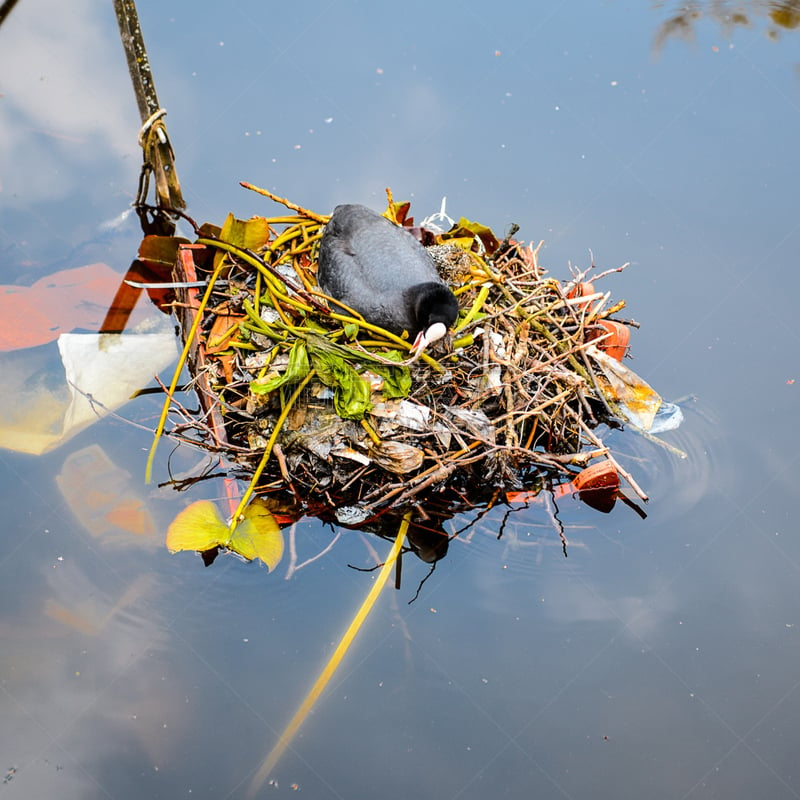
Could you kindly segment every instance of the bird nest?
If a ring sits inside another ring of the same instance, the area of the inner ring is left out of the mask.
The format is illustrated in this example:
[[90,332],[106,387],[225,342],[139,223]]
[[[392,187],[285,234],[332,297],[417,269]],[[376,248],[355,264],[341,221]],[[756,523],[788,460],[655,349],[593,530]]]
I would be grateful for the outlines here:
[[[201,402],[201,413],[191,413],[172,397],[169,435],[219,454],[232,476],[249,481],[251,490],[300,515],[310,514],[352,525],[364,524],[391,510],[448,508],[443,514],[539,491],[542,487],[574,481],[585,500],[592,488],[617,491],[620,475],[643,500],[644,493],[614,459],[597,433],[598,426],[630,423],[647,429],[661,400],[621,363],[632,321],[612,319],[625,306],[594,286],[607,272],[592,277],[580,272],[561,283],[539,264],[540,245],[526,245],[465,219],[414,226],[407,203],[395,203],[389,194],[387,218],[410,229],[428,249],[444,279],[459,299],[460,315],[448,338],[410,364],[411,342],[378,328],[319,292],[315,278],[316,258],[326,218],[275,197],[292,211],[288,215],[239,221],[230,216],[222,227],[202,226],[195,244],[180,246],[176,269],[178,313],[190,372]],[[579,482],[591,460],[603,466],[598,486]]]

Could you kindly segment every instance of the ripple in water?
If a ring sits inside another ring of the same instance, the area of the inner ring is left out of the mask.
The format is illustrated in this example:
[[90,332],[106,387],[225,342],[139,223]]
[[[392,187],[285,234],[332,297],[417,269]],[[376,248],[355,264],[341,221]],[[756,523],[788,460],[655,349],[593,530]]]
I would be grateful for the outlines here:
[[710,410],[694,397],[680,403],[685,419],[679,429],[662,434],[659,439],[686,454],[685,459],[655,443],[628,431],[615,432],[605,438],[615,456],[645,490],[650,497],[650,507],[658,506],[661,517],[667,519],[683,516],[694,509],[712,487],[712,480],[718,485],[726,480],[724,461],[720,459],[720,449],[722,442],[721,429]]

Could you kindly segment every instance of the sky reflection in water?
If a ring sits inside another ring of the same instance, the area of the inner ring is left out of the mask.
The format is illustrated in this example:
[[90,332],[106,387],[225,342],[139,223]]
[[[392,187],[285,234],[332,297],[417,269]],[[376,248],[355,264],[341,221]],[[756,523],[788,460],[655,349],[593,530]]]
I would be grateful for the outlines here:
[[[652,498],[644,523],[624,507],[605,517],[565,499],[559,508],[571,546],[566,560],[543,508],[513,515],[496,541],[504,510],[492,510],[468,542],[455,541],[414,604],[407,605],[428,567],[408,558],[401,592],[386,592],[340,673],[265,790],[319,797],[484,797],[623,798],[798,797],[798,545],[794,531],[797,383],[798,124],[797,33],[770,39],[768,5],[748,4],[753,24],[725,33],[709,13],[697,21],[693,42],[670,40],[653,56],[659,26],[675,8],[560,2],[532,11],[523,4],[406,5],[393,13],[354,2],[269,9],[250,1],[210,15],[187,3],[142,4],[139,9],[191,216],[219,223],[229,210],[246,217],[272,208],[237,185],[247,179],[323,213],[342,201],[381,206],[386,185],[423,215],[440,206],[501,229],[517,221],[525,238],[546,240],[541,261],[559,278],[568,266],[634,264],[607,284],[643,327],[633,335],[633,368],[670,400],[693,394],[684,426],[669,439],[691,455],[685,463],[624,435],[614,440]],[[330,553],[292,577],[223,559],[206,571],[192,555],[169,557],[157,536],[93,537],[71,514],[54,480],[71,452],[99,443],[162,531],[187,498],[141,484],[148,434],[110,418],[39,459],[0,452],[5,472],[5,545],[0,561],[3,648],[0,708],[7,792],[27,797],[237,797],[306,692],[369,586],[369,577],[346,567],[373,563],[359,535],[345,534]],[[22,0],[0,30],[0,267],[5,284],[30,284],[58,268],[104,261],[124,273],[139,241],[134,219],[123,218],[136,186],[138,118],[110,5]],[[310,522],[297,533],[306,558],[327,546],[333,533]],[[124,407],[123,415],[153,427],[159,403],[146,397]],[[188,470],[198,456],[178,451],[170,466]],[[158,474],[169,474],[165,447]]]

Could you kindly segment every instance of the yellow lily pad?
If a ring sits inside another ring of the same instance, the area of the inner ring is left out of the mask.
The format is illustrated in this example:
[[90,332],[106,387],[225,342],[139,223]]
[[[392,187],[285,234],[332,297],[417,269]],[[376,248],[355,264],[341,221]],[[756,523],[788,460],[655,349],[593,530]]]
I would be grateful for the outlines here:
[[260,500],[256,499],[248,505],[244,513],[244,518],[236,527],[226,546],[248,560],[259,559],[272,571],[281,560],[284,548],[283,536],[277,521],[271,512]]
[[[222,227],[219,238],[223,241],[244,249],[257,250],[265,245],[269,241],[270,235],[269,221],[262,217],[254,216],[247,220],[238,219],[233,214],[229,213]],[[224,252],[220,250],[215,256],[215,268],[225,256]]]
[[282,558],[284,548],[283,535],[277,522],[269,509],[257,498],[246,508],[242,519],[231,532],[230,527],[223,519],[216,505],[208,500],[196,501],[181,511],[169,526],[166,538],[167,548],[173,553],[186,550],[203,552],[219,546],[234,552],[249,561],[258,558],[272,571]]

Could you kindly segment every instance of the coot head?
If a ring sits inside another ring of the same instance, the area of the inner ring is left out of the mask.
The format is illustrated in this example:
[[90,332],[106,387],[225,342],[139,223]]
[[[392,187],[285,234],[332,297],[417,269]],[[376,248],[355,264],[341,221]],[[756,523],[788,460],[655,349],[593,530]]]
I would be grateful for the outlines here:
[[455,323],[459,309],[457,299],[448,287],[439,282],[428,282],[413,286],[406,290],[405,297],[415,323],[415,329],[418,333],[413,348],[418,355],[429,344],[443,338],[450,327]]

